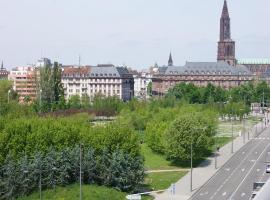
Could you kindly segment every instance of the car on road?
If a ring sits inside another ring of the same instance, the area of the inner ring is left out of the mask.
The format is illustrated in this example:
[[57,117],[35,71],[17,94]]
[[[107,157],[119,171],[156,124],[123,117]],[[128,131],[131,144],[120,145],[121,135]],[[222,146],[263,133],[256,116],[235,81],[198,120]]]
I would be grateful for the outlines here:
[[267,164],[266,169],[266,173],[270,173],[270,164]]

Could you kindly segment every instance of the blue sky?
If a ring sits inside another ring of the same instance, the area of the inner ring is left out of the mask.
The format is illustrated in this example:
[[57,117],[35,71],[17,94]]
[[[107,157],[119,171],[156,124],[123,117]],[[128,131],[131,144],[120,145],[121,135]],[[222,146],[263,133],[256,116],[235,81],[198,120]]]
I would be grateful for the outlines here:
[[[175,65],[182,65],[187,61],[216,61],[217,42],[219,35],[219,21],[224,0],[0,0],[0,60],[4,60],[5,66],[9,68],[34,62],[42,56],[47,57],[65,64],[77,64],[80,53],[82,64],[112,63],[118,65],[124,64],[137,68],[147,68],[156,62],[160,65],[166,64],[171,50]],[[236,42],[236,53],[238,58],[270,58],[270,28],[269,24],[270,14],[270,0],[227,0],[231,18],[232,37]]]

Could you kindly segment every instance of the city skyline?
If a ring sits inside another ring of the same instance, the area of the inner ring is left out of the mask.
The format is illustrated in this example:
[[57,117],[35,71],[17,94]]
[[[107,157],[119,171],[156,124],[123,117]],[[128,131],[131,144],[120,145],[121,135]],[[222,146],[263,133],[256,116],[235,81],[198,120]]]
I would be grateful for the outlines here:
[[[22,2],[17,0],[10,2],[0,2],[3,17],[0,21],[0,29],[2,33],[0,51],[0,58],[8,69],[12,67],[24,65],[35,62],[39,57],[47,57],[65,64],[78,64],[80,54],[82,64],[111,63],[117,65],[123,64],[140,69],[148,67],[156,62],[160,65],[166,64],[171,50],[175,65],[184,65],[185,61],[216,61],[217,42],[219,37],[219,21],[223,0],[213,2],[209,0],[201,2],[184,0],[180,2],[173,0],[168,2],[158,1],[129,1],[117,0],[113,2],[97,1],[93,0],[88,2],[83,0],[68,3],[61,0],[57,2],[50,1],[40,4],[32,0]],[[270,15],[268,11],[270,4],[267,0],[260,1],[260,3],[249,0],[240,0],[236,2],[228,0],[231,19],[232,39],[236,41],[236,58],[267,58],[270,51],[270,30],[265,24]],[[89,27],[84,25],[89,23]]]

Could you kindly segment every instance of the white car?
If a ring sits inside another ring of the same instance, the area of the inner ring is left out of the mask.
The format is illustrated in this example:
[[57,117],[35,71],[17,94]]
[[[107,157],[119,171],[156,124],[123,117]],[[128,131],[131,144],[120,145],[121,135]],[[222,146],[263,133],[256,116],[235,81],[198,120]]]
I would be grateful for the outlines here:
[[266,169],[266,173],[270,173],[270,164],[267,164]]

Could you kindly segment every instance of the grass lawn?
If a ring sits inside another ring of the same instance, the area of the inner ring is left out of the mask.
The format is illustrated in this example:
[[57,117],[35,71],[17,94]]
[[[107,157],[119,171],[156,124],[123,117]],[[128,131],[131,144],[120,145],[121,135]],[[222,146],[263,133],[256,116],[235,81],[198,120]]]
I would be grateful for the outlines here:
[[[218,135],[222,137],[230,136],[231,135],[232,127],[231,121],[220,121],[218,127]],[[249,116],[245,121],[245,127],[246,131],[247,131],[253,127],[256,124],[261,121],[261,117]],[[242,121],[236,120],[237,121],[233,121],[233,125],[234,135],[235,137],[239,136],[239,133],[244,130],[243,123]]]
[[[92,200],[125,200],[126,198],[127,193],[124,193],[111,188],[109,188],[102,186],[91,185],[91,186],[87,185],[83,185],[83,199]],[[78,184],[74,184],[66,187],[57,187],[55,191],[53,190],[47,190],[42,192],[42,199],[45,200],[79,200],[79,186]],[[39,200],[39,194],[40,193],[36,192],[31,195],[26,197],[18,198],[18,200]],[[141,199],[146,200],[152,200],[153,198],[149,196],[145,196]]]
[[[216,146],[218,147],[222,147],[231,141],[231,137],[217,137],[216,140]],[[213,149],[215,149],[215,146],[213,146]]]
[[165,172],[153,173],[147,174],[147,176],[145,179],[145,185],[147,185],[147,187],[153,190],[164,190],[170,187],[171,184],[176,182],[180,179],[185,175],[186,175],[187,171],[185,172]]
[[158,170],[175,169],[180,169],[179,167],[172,165],[170,161],[166,160],[165,156],[154,152],[146,145],[148,144],[142,144],[141,147],[141,152],[145,159],[145,166],[146,170]]

